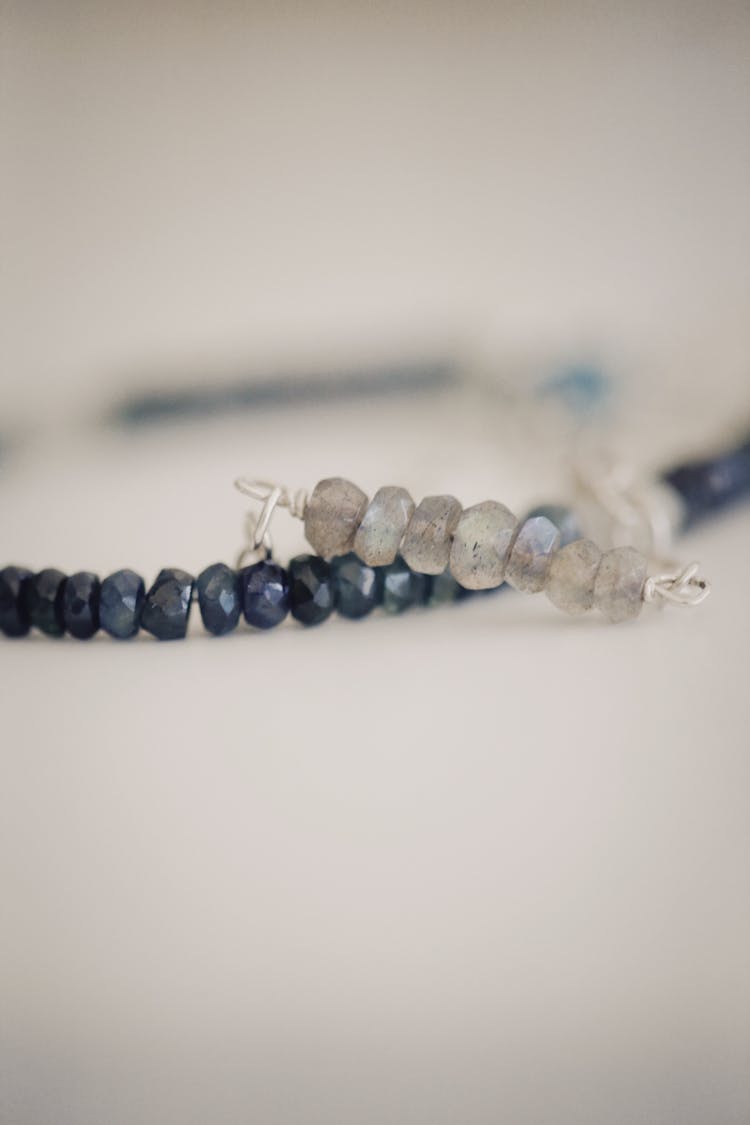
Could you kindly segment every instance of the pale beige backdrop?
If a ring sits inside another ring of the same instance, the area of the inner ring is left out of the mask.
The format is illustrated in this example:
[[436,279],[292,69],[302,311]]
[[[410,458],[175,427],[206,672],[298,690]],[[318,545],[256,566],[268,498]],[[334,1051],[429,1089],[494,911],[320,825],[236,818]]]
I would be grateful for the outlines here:
[[[742,510],[694,535],[680,550],[701,560],[716,589],[701,611],[647,615],[631,629],[562,620],[543,600],[506,596],[429,614],[210,640],[197,633],[185,645],[26,642],[0,645],[0,1122],[4,1125],[568,1125],[744,1125],[750,1118],[750,844],[748,522]],[[419,493],[453,490],[468,504],[492,495],[518,507],[563,487],[556,431],[509,410],[472,409],[473,395],[267,413],[127,436],[96,427],[100,411],[124,391],[237,372],[299,371],[427,355],[454,355],[468,372],[514,388],[561,360],[593,357],[618,379],[616,423],[604,437],[650,466],[721,439],[748,416],[750,260],[750,11],[745,3],[130,3],[4,2],[0,7],[0,559],[69,569],[200,567],[236,552],[243,508],[230,483],[242,471],[307,485],[338,472],[368,488],[399,481]],[[298,527],[279,522],[280,553],[301,549]]]

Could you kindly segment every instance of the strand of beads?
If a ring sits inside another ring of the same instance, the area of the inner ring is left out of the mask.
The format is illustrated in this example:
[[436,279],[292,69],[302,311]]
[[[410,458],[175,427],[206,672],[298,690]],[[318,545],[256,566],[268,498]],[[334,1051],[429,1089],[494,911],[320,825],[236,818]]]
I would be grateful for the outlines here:
[[379,607],[391,615],[419,606],[436,606],[461,600],[469,595],[448,572],[429,577],[414,571],[398,556],[387,566],[372,567],[352,553],[328,561],[310,554],[294,557],[286,569],[270,558],[237,570],[219,562],[208,567],[196,578],[180,568],[164,568],[148,590],[140,576],[130,569],[120,570],[101,581],[92,572],[81,572],[68,576],[51,567],[36,573],[16,565],[0,569],[0,631],[8,637],[24,637],[33,628],[48,636],[61,637],[66,633],[81,640],[93,637],[99,630],[118,640],[130,639],[143,630],[162,641],[186,637],[192,605],[197,601],[204,628],[216,637],[230,633],[244,620],[253,629],[266,631],[279,625],[289,616],[306,627],[326,621],[334,612],[349,619],[361,619]]
[[581,614],[595,607],[612,623],[636,618],[643,607],[647,567],[646,557],[632,547],[620,547],[603,552],[590,540],[579,539],[563,542],[559,526],[544,512],[535,513],[520,522],[506,506],[489,500],[465,509],[450,495],[429,496],[416,505],[404,488],[382,487],[371,500],[355,484],[338,477],[321,481],[311,493],[304,514],[306,538],[324,560],[353,551],[366,563],[388,564],[399,552],[413,571],[433,576],[448,570],[459,585],[470,590],[493,589],[505,582],[526,594],[545,591],[554,605],[570,614]]

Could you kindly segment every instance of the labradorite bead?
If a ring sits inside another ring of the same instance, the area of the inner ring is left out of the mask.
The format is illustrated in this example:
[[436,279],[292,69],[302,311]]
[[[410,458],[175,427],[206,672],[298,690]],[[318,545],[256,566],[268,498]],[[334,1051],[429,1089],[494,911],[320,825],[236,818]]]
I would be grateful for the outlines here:
[[402,557],[398,557],[390,566],[384,568],[382,572],[382,606],[386,612],[396,614],[414,606],[424,604],[428,596],[430,579],[425,574],[413,572]]
[[446,569],[449,563],[452,537],[461,515],[461,505],[454,497],[447,495],[425,497],[417,507],[407,527],[401,549],[401,555],[409,567],[416,572],[433,575],[439,574]]
[[335,606],[335,591],[329,563],[317,556],[308,555],[294,557],[289,564],[289,577],[290,607],[292,616],[302,624],[311,625],[320,623],[329,617]]
[[527,593],[537,593],[545,588],[551,560],[559,545],[560,533],[556,526],[545,517],[535,517],[524,522],[513,543],[506,565],[505,580],[517,590]]
[[241,604],[238,574],[224,563],[217,563],[205,568],[198,577],[196,584],[200,611],[203,623],[207,631],[217,636],[223,635],[233,630],[239,621]]
[[194,582],[193,576],[178,568],[165,568],[160,571],[154,583],[146,595],[141,618],[141,626],[159,640],[183,639],[186,635]]
[[29,578],[27,589],[27,602],[31,625],[50,636],[62,636],[64,629],[63,602],[65,575],[57,569],[47,568]]
[[380,603],[382,586],[381,572],[362,562],[354,552],[334,560],[331,566],[336,595],[336,606],[340,615],[353,619],[358,619],[367,615]]
[[647,571],[646,559],[633,547],[619,547],[604,553],[597,574],[594,587],[594,604],[610,622],[617,623],[637,617],[642,608],[642,593]]
[[463,511],[455,530],[450,552],[450,570],[456,580],[465,588],[474,590],[495,588],[503,583],[507,556],[518,522],[512,512],[505,506],[494,501],[485,501]]
[[249,625],[261,629],[269,629],[281,623],[286,617],[289,611],[289,580],[286,570],[276,563],[266,560],[245,568],[240,575],[243,610],[245,618]]
[[573,615],[583,614],[592,608],[594,601],[594,586],[602,555],[597,545],[590,540],[579,539],[561,548],[552,559],[547,580],[546,593],[550,601],[559,609]]
[[0,570],[0,629],[7,637],[19,637],[27,634],[30,627],[28,600],[28,584],[31,578],[31,572],[23,568],[12,566],[8,566]]
[[78,639],[88,639],[94,635],[99,627],[100,582],[97,576],[89,572],[78,572],[67,578],[64,589],[63,604],[64,625],[67,632]]
[[115,639],[127,639],[137,634],[145,598],[145,587],[142,577],[128,568],[117,571],[104,579],[101,586],[99,604],[100,627]]
[[354,541],[354,551],[363,561],[371,566],[387,566],[394,561],[407,526],[415,510],[414,502],[408,492],[403,488],[392,486],[384,486],[377,491],[367,509],[356,533]]
[[318,483],[308,500],[305,512],[305,535],[313,550],[325,560],[347,553],[352,550],[355,536],[367,508],[368,499],[365,493],[354,484],[341,478],[327,478]]
[[526,518],[545,517],[557,527],[560,532],[560,546],[563,547],[582,538],[582,530],[576,513],[569,507],[559,504],[543,504],[537,506],[528,512]]

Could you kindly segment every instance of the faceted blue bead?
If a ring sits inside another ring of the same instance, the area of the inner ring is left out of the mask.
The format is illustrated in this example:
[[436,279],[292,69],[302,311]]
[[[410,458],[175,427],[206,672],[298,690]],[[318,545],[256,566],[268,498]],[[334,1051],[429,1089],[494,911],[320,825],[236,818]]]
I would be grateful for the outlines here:
[[31,624],[45,634],[52,636],[62,636],[64,629],[63,602],[65,575],[57,569],[47,568],[31,577],[26,588],[28,610]]
[[0,570],[0,629],[7,637],[19,637],[27,634],[30,627],[30,621],[28,603],[28,584],[31,578],[31,572],[23,568],[8,566]]
[[336,604],[339,614],[350,619],[359,619],[370,613],[380,602],[382,594],[382,576],[380,571],[362,562],[357,555],[351,553],[332,560],[331,570],[336,592]]
[[750,493],[750,440],[746,439],[734,449],[706,459],[693,461],[674,468],[663,475],[663,479],[679,494],[684,506],[683,530],[740,500]]
[[426,599],[426,604],[432,607],[452,603],[465,598],[474,592],[466,589],[460,585],[452,575],[449,569],[442,573],[431,577],[428,583]]
[[247,567],[240,574],[244,617],[250,626],[261,629],[270,629],[281,623],[287,616],[290,604],[289,589],[289,578],[285,569],[272,561],[266,560]]
[[583,532],[575,512],[569,507],[559,504],[543,504],[537,506],[527,513],[526,517],[521,522],[521,526],[526,520],[538,517],[544,517],[557,527],[561,535],[560,547],[564,546],[583,537]]
[[393,563],[382,569],[382,603],[384,611],[395,614],[414,606],[424,604],[428,595],[429,587],[428,576],[411,570],[400,555]]
[[204,626],[207,631],[217,636],[223,635],[233,630],[237,625],[240,614],[240,597],[238,576],[236,572],[223,563],[216,563],[204,569],[197,579],[197,587],[200,610]]
[[105,578],[101,586],[99,612],[101,628],[113,637],[119,639],[127,639],[135,635],[139,631],[141,614],[145,599],[145,586],[142,578],[132,570],[122,569]]
[[186,635],[194,582],[193,576],[178,568],[166,568],[160,571],[153,585],[147,594],[141,617],[141,626],[158,639],[163,640],[183,639]]
[[65,628],[73,636],[79,639],[87,639],[94,635],[99,626],[99,612],[100,584],[97,576],[89,572],[79,572],[66,579],[63,598],[63,612]]
[[292,616],[301,623],[307,625],[318,624],[329,617],[335,606],[335,592],[329,564],[320,557],[311,555],[300,555],[290,561],[289,567],[290,607]]

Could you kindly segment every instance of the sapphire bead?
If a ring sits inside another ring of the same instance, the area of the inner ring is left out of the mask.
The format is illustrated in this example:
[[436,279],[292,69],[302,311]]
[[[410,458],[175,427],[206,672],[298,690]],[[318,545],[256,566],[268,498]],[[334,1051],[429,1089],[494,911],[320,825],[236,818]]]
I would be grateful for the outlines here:
[[63,597],[63,612],[65,628],[73,636],[79,639],[87,639],[94,635],[99,626],[99,610],[100,584],[97,576],[89,572],[79,572],[66,579]]
[[270,561],[261,561],[244,569],[240,575],[244,616],[249,625],[261,629],[269,629],[281,623],[286,617],[289,611],[289,578],[284,568]]
[[335,558],[332,564],[332,574],[336,592],[336,606],[340,615],[352,619],[362,618],[371,612],[380,602],[382,594],[382,581],[380,571],[362,562],[354,553]]
[[466,597],[472,592],[461,586],[452,575],[449,569],[440,574],[431,577],[428,583],[426,602],[431,607],[452,603]]
[[162,640],[183,639],[186,635],[194,582],[193,576],[178,568],[165,568],[160,571],[153,585],[147,593],[141,617],[141,625],[156,638]]
[[29,578],[27,589],[28,608],[31,625],[50,636],[61,636],[64,631],[63,598],[64,593],[65,575],[57,569],[47,568]]
[[301,555],[291,560],[289,565],[290,605],[292,616],[301,623],[307,625],[317,624],[327,619],[335,608],[335,592],[329,564],[319,556]]
[[142,578],[132,570],[122,569],[107,577],[101,584],[99,609],[100,627],[116,639],[126,639],[135,635],[139,630],[141,614],[145,599],[145,586]]
[[395,615],[413,606],[423,604],[428,596],[429,581],[428,576],[411,570],[404,560],[400,557],[389,566],[384,568],[382,574],[383,589],[382,594],[382,604],[385,611]]
[[202,620],[207,631],[217,636],[223,635],[233,630],[238,623],[240,611],[239,583],[237,573],[223,563],[216,563],[204,569],[197,579],[198,598]]
[[8,566],[0,570],[0,629],[7,637],[19,637],[27,634],[30,627],[27,593],[31,572],[23,568]]

